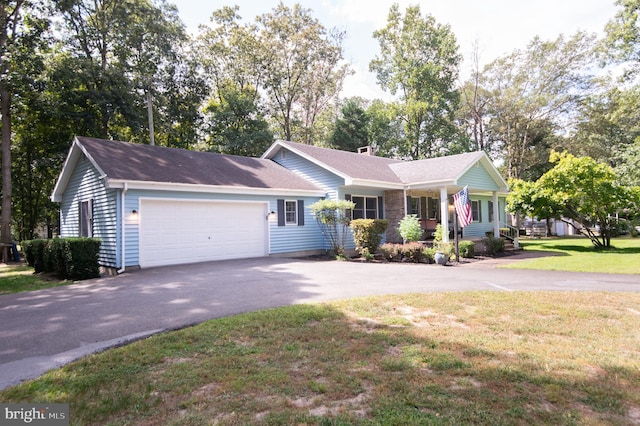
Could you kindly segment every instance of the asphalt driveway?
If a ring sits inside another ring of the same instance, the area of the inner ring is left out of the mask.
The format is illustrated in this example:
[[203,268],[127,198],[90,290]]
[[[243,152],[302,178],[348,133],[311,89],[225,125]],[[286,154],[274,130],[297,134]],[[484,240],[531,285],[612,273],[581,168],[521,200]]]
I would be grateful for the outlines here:
[[495,269],[490,261],[447,267],[430,265],[394,264],[369,264],[274,258],[254,259],[216,262],[149,269],[87,281],[73,285],[32,292],[0,296],[0,389],[40,375],[49,369],[60,366],[84,355],[122,344],[162,331],[180,328],[210,319],[272,307],[361,296],[394,293],[482,290],[509,291],[535,290],[594,291],[623,291],[640,292],[640,277],[633,275],[596,274]]

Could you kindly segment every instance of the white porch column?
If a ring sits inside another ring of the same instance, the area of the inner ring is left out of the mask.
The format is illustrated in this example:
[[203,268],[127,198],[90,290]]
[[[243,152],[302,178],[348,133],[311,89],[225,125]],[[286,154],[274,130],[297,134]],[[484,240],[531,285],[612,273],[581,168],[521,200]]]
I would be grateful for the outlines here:
[[449,208],[448,196],[446,187],[440,187],[440,208],[441,224],[443,233],[442,238],[443,242],[449,242],[449,227],[448,223],[449,211],[448,206]]
[[492,199],[493,207],[493,229],[495,239],[500,237],[500,227],[499,204],[497,191],[492,192],[493,200]]

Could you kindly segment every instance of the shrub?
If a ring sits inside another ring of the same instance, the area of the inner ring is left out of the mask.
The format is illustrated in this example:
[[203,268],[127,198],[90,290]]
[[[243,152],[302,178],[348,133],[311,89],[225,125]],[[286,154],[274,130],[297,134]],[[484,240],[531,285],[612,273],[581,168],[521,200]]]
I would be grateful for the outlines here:
[[20,243],[22,250],[24,254],[24,257],[27,264],[28,265],[32,267],[34,266],[34,255],[33,240],[25,240]]
[[363,254],[363,250],[366,250],[370,254],[375,253],[378,249],[382,240],[382,235],[386,230],[388,221],[383,219],[357,219],[351,221],[350,225],[357,251]]
[[401,252],[405,260],[415,263],[418,263],[423,261],[425,257],[424,252],[424,247],[421,243],[415,242],[410,242],[401,246]]
[[411,242],[420,240],[422,236],[423,232],[418,219],[416,215],[406,215],[400,222],[398,228],[398,232],[403,239],[404,242]]
[[70,238],[64,240],[63,251],[63,255],[66,267],[66,275],[69,279],[78,280],[99,277],[98,257],[101,243],[99,239],[89,238]]
[[67,260],[64,255],[66,243],[66,239],[55,238],[57,239],[45,240],[44,251],[44,271],[53,273],[61,279],[66,279],[67,277],[66,264]]
[[423,260],[427,263],[434,263],[435,259],[436,248],[428,247],[423,249]]
[[460,257],[465,258],[473,258],[475,255],[475,243],[472,241],[460,241],[458,244],[458,249]]
[[45,240],[41,239],[22,241],[22,245],[28,265],[34,267],[35,273],[53,273],[62,279],[67,279],[79,280],[98,277],[99,273],[98,258],[101,240],[93,238],[57,238],[59,239]]
[[29,266],[33,267],[36,273],[44,272],[45,270],[44,255],[45,247],[47,240],[39,239],[35,239],[33,240],[27,240],[22,242],[21,245],[24,252],[26,261]]
[[310,205],[309,207],[311,211],[315,216],[317,223],[332,249],[334,255],[338,258],[344,258],[345,244],[346,242],[347,228],[351,219],[348,212],[355,207],[355,203],[345,200],[321,200]]
[[494,256],[499,253],[504,253],[504,241],[500,238],[486,237],[482,240],[485,247],[486,254],[490,256]]
[[380,246],[380,250],[385,259],[392,261],[400,261],[402,257],[401,253],[401,249],[402,245],[390,243],[386,243]]

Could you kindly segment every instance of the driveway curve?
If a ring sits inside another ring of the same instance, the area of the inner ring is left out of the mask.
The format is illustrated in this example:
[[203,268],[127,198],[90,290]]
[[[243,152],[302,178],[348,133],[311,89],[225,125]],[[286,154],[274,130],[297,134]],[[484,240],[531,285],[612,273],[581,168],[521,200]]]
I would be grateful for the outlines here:
[[294,304],[318,302],[369,295],[480,290],[509,291],[537,291],[546,290],[640,292],[640,277],[636,275],[621,275],[497,269],[485,261],[446,267],[432,265],[356,263],[277,258],[256,258],[147,269],[45,290],[0,296],[0,389],[37,377],[49,369],[58,367],[88,354],[130,342],[162,331],[176,329],[211,319],[262,309]]

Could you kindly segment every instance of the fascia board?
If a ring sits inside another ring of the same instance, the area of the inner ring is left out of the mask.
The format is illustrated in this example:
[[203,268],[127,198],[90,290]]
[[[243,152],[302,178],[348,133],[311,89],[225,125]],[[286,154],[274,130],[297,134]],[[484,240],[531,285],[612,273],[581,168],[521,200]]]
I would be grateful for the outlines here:
[[406,184],[406,190],[415,189],[427,189],[431,188],[436,187],[448,186],[457,184],[457,180],[446,179],[448,180],[436,180],[421,182],[414,182]]
[[72,173],[72,169],[77,162],[80,155],[79,149],[76,144],[75,139],[65,159],[60,175],[59,175],[55,186],[50,198],[54,202],[58,202],[62,201],[62,195],[70,179]]
[[279,195],[298,196],[322,197],[326,196],[326,192],[321,190],[300,190],[281,188],[253,188],[230,186],[204,185],[176,183],[141,181],[134,181],[115,179],[107,179],[107,188],[114,189],[124,188],[126,182],[128,190],[136,189],[141,190],[168,191],[190,192],[201,193],[215,193],[245,195],[256,195],[275,196]]
[[361,179],[349,179],[345,181],[345,186],[356,186],[376,188],[385,189],[398,189],[400,190],[405,189],[405,185],[400,183],[395,183],[384,181],[380,181]]

